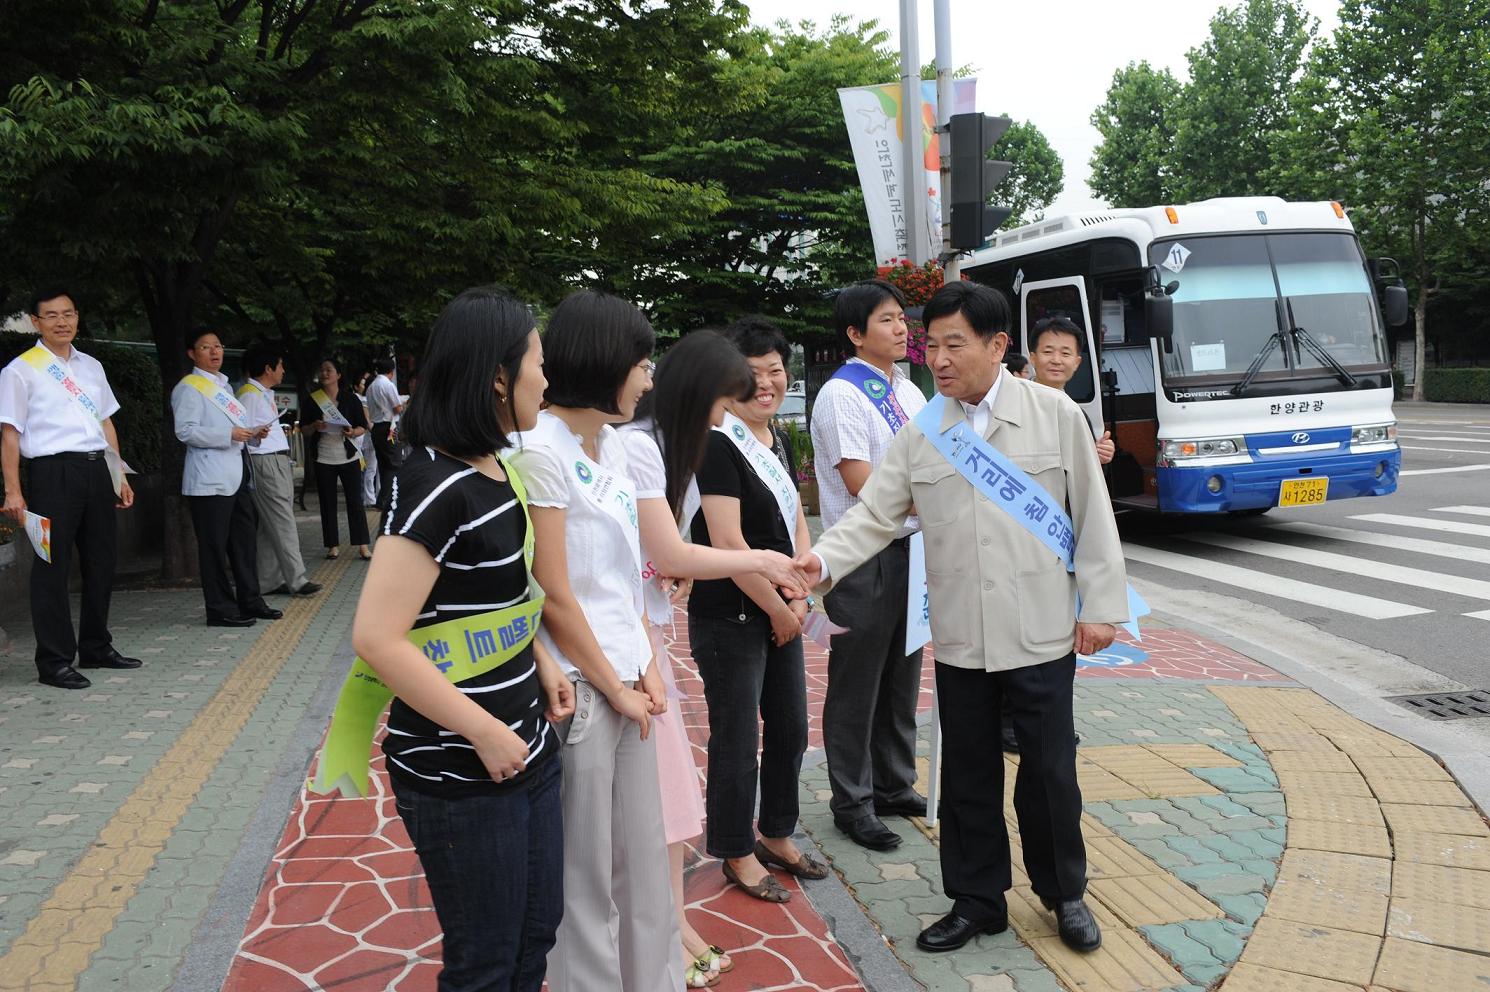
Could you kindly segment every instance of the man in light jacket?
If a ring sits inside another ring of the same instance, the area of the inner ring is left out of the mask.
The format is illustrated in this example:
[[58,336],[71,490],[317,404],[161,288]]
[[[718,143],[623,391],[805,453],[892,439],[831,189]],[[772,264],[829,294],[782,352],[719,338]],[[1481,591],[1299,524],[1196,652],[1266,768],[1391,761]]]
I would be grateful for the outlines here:
[[1067,944],[1083,952],[1100,946],[1100,929],[1083,899],[1086,881],[1072,707],[1075,654],[1105,649],[1129,614],[1121,544],[1087,423],[1080,409],[1064,394],[1013,376],[1001,369],[1012,315],[1003,294],[972,282],[945,285],[924,308],[928,360],[940,395],[893,442],[859,494],[860,501],[799,562],[809,577],[827,584],[852,572],[892,540],[914,505],[923,527],[944,758],[940,849],[944,888],[954,901],[951,912],[921,933],[916,943],[926,951],[954,951],[977,935],[1007,928],[1005,892],[1012,884],[1008,835],[1003,815],[1004,766],[999,757],[1002,702],[1008,697],[1023,749],[1014,795],[1027,873]]

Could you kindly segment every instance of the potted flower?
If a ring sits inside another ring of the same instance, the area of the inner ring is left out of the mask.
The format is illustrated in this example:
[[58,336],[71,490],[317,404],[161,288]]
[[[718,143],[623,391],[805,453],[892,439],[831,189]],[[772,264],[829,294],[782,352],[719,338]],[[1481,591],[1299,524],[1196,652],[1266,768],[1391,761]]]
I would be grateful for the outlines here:
[[787,422],[784,426],[786,442],[790,447],[797,469],[797,482],[800,496],[806,515],[816,515],[819,511],[819,496],[817,480],[815,474],[813,445],[809,431],[793,422]]
[[915,316],[908,315],[907,361],[911,364],[912,379],[924,392],[930,387],[930,377],[925,365],[926,331],[919,317],[920,310],[944,283],[944,271],[935,259],[918,266],[907,259],[891,259],[891,265],[880,267],[879,275],[899,288],[904,296],[907,310],[913,312]]

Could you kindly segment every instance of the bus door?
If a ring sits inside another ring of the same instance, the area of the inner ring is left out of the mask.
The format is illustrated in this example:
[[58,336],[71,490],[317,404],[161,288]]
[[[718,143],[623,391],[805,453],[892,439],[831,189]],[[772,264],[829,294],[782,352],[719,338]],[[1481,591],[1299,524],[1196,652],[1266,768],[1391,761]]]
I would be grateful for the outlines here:
[[1090,324],[1085,280],[1079,276],[1022,283],[1019,290],[1021,319],[1021,350],[1026,356],[1030,355],[1031,336],[1036,322],[1048,317],[1067,317],[1083,331],[1080,342],[1081,362],[1066,385],[1066,392],[1083,410],[1092,429],[1094,438],[1100,438],[1105,429],[1101,393],[1098,383],[1097,351]]

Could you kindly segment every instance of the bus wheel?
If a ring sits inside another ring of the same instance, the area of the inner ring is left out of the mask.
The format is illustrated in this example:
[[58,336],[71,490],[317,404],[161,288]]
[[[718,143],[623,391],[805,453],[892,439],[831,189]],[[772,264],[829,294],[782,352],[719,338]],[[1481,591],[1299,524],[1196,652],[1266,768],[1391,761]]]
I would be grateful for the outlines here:
[[1226,511],[1230,516],[1240,518],[1259,517],[1269,512],[1274,507],[1268,506]]

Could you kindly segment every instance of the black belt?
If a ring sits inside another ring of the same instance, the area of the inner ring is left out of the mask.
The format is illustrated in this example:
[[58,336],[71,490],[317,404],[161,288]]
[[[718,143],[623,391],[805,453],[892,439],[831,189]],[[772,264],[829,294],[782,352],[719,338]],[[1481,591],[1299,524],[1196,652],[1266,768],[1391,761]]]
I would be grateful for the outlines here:
[[891,541],[888,546],[893,547],[899,547],[908,548],[912,535],[907,535],[903,537],[897,538]]
[[104,461],[106,448],[93,451],[79,452],[61,452],[49,455],[35,457],[29,460],[35,462],[51,459],[73,461]]
[[282,456],[288,458],[290,457],[290,453],[287,449],[282,451],[268,452],[252,452],[252,457],[265,457]]

